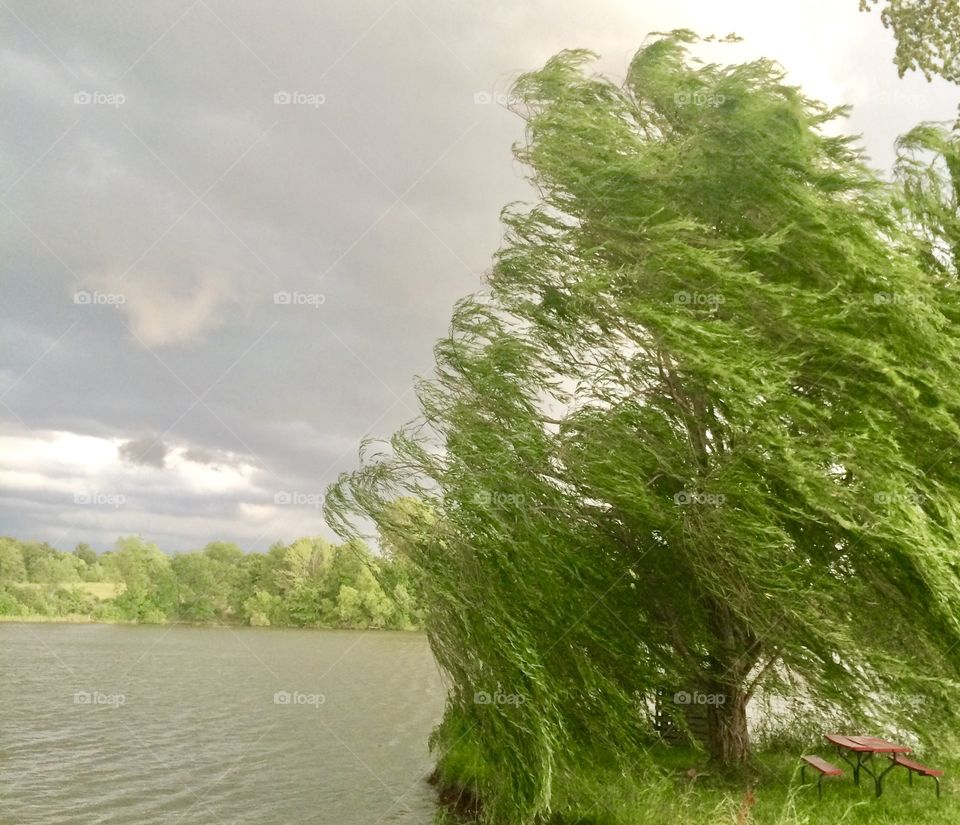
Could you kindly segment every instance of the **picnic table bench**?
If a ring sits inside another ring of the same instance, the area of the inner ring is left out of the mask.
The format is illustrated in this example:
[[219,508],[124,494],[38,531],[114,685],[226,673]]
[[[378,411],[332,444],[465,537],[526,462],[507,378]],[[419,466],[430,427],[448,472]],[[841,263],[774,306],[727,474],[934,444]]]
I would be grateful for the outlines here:
[[[882,794],[883,778],[897,766],[907,769],[911,786],[913,773],[923,776],[929,776],[935,780],[938,799],[940,794],[940,781],[943,771],[930,768],[906,757],[912,751],[910,747],[877,737],[865,736],[849,736],[837,734],[827,734],[826,739],[837,748],[839,756],[853,768],[855,786],[859,784],[859,777],[862,769],[874,779],[877,798]],[[874,757],[879,754],[889,756],[890,765],[884,770],[874,770]]]
[[822,799],[822,780],[824,776],[837,776],[842,775],[842,770],[816,755],[805,755],[800,758],[803,763],[801,767],[801,777],[803,782],[806,783],[805,772],[808,765],[819,773],[817,782],[818,792],[818,797]]
[[940,798],[940,779],[944,774],[943,770],[929,768],[900,754],[898,754],[893,757],[894,766],[901,766],[908,770],[909,782],[912,786],[912,777],[915,772],[921,776],[934,778],[936,786],[936,797]]

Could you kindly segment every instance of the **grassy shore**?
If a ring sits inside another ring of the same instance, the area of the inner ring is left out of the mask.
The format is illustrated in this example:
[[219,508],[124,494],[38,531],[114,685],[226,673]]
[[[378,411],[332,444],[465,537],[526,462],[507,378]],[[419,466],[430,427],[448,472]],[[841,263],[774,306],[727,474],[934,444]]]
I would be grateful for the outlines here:
[[[83,614],[71,614],[56,616],[40,614],[26,614],[22,615],[0,615],[0,623],[47,624],[60,624],[75,625],[79,624],[138,625],[148,627],[202,627],[244,629],[252,627],[247,624],[217,620],[191,622],[182,620],[159,622],[143,622],[124,619],[95,617]],[[414,627],[401,629],[394,628],[347,627],[311,625],[271,625],[266,629],[281,630],[287,629],[298,630],[365,630],[394,633],[422,633],[422,629]]]
[[93,616],[81,614],[70,614],[58,616],[52,616],[41,614],[26,614],[24,615],[0,615],[0,623],[22,623],[89,624],[93,623],[110,624],[135,624],[135,622],[107,619],[94,618]]
[[[557,774],[552,825],[838,825],[955,825],[960,822],[960,798],[955,792],[955,778],[960,770],[960,760],[924,755],[924,762],[945,770],[940,800],[936,798],[933,780],[915,777],[910,787],[906,770],[896,769],[885,778],[883,796],[875,798],[873,781],[865,775],[859,787],[853,785],[852,772],[847,768],[843,777],[836,779],[824,778],[823,800],[818,800],[816,787],[807,771],[808,785],[801,784],[798,752],[769,751],[756,755],[752,779],[734,783],[704,774],[691,781],[686,774],[688,768],[702,763],[702,757],[682,748],[660,748],[651,752],[657,769],[644,774],[598,768],[584,761],[575,769]],[[436,778],[442,800],[448,805],[444,818],[448,823],[475,820],[478,761],[462,744],[457,752],[448,753]],[[822,755],[829,756],[827,748],[820,748]]]

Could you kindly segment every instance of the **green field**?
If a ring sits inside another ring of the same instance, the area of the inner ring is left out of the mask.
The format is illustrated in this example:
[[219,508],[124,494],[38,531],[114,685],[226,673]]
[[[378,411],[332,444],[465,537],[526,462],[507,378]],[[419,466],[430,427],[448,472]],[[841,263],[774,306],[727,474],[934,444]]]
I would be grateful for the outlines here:
[[77,585],[72,585],[93,596],[98,599],[103,600],[113,598],[123,591],[123,586],[112,582],[84,582]]
[[17,582],[17,587],[29,588],[38,590],[47,588],[56,587],[73,590],[77,590],[101,600],[113,598],[123,591],[123,585],[112,582],[75,582],[65,583],[35,582]]

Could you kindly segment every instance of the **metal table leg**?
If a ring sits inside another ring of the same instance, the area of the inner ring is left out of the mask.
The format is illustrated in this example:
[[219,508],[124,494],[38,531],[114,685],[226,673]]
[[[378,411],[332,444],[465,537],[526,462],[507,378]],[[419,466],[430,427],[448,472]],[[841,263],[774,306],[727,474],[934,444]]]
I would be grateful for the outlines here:
[[[890,764],[876,779],[876,796],[880,797],[882,793],[882,783],[883,779],[897,764],[895,760],[891,756]],[[912,771],[907,771],[910,775],[910,783],[912,786]]]
[[837,745],[837,750],[838,756],[850,766],[853,771],[854,781],[855,785],[859,785],[860,752],[857,755],[857,759],[856,763],[852,762],[847,756],[845,751]]

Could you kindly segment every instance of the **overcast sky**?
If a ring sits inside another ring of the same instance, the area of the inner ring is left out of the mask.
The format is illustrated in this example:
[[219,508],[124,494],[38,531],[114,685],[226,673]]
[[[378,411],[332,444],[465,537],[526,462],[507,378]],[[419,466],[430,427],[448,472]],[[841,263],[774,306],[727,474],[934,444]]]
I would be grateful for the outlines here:
[[856,0],[801,0],[795,3],[622,0],[571,2],[360,0],[268,3],[215,0],[155,0],[149,3],[0,0],[0,231],[0,533],[70,548],[82,540],[106,550],[119,535],[139,534],[172,552],[227,538],[252,551],[305,534],[329,534],[318,508],[322,492],[338,473],[356,467],[360,438],[387,435],[414,415],[413,377],[430,373],[432,343],[445,332],[454,301],[478,289],[500,239],[499,210],[530,195],[510,147],[522,134],[522,122],[496,102],[519,72],[536,68],[562,48],[587,47],[602,55],[598,69],[619,76],[648,32],[680,27],[746,38],[741,46],[712,47],[704,56],[729,62],[765,55],[779,60],[807,93],[833,103],[854,104],[848,131],[861,133],[876,168],[889,169],[894,138],[920,120],[952,118],[958,90],[914,76],[900,81],[891,62],[894,43],[875,15],[858,14]]

